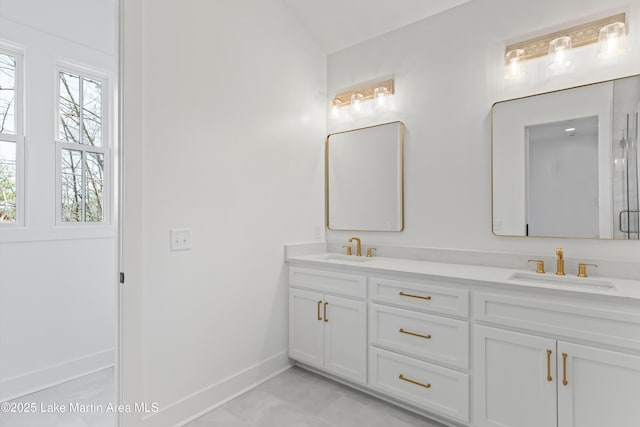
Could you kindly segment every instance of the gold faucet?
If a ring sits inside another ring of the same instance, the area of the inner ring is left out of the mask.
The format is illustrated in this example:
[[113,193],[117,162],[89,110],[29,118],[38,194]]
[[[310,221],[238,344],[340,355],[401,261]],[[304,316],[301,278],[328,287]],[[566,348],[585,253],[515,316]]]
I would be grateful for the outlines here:
[[556,249],[557,261],[557,270],[555,274],[558,275],[564,276],[565,274],[564,267],[563,250],[562,248],[558,248]]
[[579,271],[577,276],[583,278],[584,278],[588,277],[586,272],[587,266],[599,267],[595,264],[583,263],[579,263]]
[[528,262],[536,262],[537,264],[536,273],[543,274],[545,273],[544,268],[544,260],[529,259]]
[[360,256],[362,255],[361,250],[361,239],[356,237],[352,237],[348,239],[348,242],[352,243],[355,239],[356,243],[356,256]]

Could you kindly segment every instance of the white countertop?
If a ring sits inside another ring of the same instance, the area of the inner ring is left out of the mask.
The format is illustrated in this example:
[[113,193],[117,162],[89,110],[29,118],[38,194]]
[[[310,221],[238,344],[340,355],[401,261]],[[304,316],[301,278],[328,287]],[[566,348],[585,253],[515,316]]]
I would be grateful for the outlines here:
[[557,276],[553,273],[537,274],[532,270],[525,270],[425,261],[421,260],[377,257],[369,258],[323,252],[314,254],[288,257],[287,262],[305,266],[346,267],[360,271],[404,273],[427,276],[457,279],[495,284],[506,286],[521,287],[544,289],[587,295],[599,295],[640,301],[640,281],[603,277],[594,275],[587,278],[580,278],[573,276]]

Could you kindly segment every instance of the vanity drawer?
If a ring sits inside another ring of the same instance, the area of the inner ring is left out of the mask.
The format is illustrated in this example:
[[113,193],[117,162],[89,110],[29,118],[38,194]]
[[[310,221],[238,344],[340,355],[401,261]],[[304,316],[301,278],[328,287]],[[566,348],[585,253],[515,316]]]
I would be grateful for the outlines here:
[[468,317],[469,311],[469,294],[467,290],[454,289],[433,284],[426,281],[422,283],[415,283],[375,278],[369,278],[369,284],[371,299],[376,302],[387,303],[400,306],[434,313]]
[[482,293],[475,293],[474,298],[474,312],[477,320],[507,326],[552,334],[559,337],[580,339],[600,344],[606,344],[640,350],[640,313],[637,306],[629,306],[602,301],[587,302],[555,297],[544,298],[532,296],[523,296]]
[[459,368],[468,369],[469,365],[469,322],[443,318],[443,317],[379,305],[371,303],[369,307],[369,343],[386,348],[393,351],[399,351],[410,355],[448,364]]
[[290,286],[292,286],[314,290],[361,298],[366,298],[366,277],[362,276],[338,272],[328,271],[297,267],[290,267],[289,272],[289,280]]
[[469,422],[469,376],[465,374],[376,348],[370,347],[369,356],[369,374],[370,386],[379,391],[391,395],[403,402],[440,413],[464,422]]

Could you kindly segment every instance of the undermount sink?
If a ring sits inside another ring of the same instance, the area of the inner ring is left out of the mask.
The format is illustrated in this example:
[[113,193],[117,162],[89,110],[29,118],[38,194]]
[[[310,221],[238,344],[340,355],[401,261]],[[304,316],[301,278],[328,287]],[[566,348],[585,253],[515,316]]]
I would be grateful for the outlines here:
[[595,289],[615,289],[615,285],[609,281],[594,279],[569,276],[561,276],[550,274],[528,273],[515,273],[509,277],[509,280],[520,281],[524,281],[533,283],[563,286],[584,287]]
[[353,262],[358,263],[367,262],[373,260],[373,258],[352,255],[350,256],[339,254],[328,254],[318,258],[323,260],[332,261],[338,261]]

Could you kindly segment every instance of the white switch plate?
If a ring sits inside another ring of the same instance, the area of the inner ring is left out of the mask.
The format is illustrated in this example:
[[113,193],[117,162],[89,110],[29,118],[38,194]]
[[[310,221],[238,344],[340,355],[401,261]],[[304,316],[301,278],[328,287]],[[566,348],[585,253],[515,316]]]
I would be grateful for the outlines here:
[[176,251],[191,250],[191,229],[187,228],[181,229],[170,229],[170,251]]

